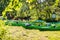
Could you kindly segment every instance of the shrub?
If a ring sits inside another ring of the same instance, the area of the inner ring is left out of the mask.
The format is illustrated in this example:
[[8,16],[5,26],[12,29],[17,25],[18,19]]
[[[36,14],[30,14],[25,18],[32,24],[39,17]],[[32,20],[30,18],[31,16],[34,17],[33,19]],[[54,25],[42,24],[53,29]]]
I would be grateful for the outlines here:
[[6,33],[6,29],[4,21],[0,20],[0,40],[2,40]]

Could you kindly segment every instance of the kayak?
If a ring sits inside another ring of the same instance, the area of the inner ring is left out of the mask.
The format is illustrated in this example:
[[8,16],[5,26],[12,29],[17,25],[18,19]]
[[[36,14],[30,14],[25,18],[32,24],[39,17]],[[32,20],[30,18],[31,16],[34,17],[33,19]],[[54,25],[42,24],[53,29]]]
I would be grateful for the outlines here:
[[27,29],[34,29],[45,30],[43,31],[47,30],[48,32],[48,30],[52,31],[56,30],[60,30],[60,26],[58,26],[52,25],[54,26],[50,25],[49,26],[49,22],[48,24],[47,22],[48,26],[46,25],[47,26],[39,25],[34,24],[37,22],[26,22],[14,20],[9,20],[5,22],[5,25],[14,26],[21,26]]

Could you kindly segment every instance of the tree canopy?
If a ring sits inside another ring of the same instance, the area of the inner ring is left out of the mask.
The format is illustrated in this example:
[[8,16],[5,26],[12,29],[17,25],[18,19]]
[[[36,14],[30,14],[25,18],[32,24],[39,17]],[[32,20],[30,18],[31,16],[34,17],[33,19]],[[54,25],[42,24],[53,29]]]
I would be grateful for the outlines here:
[[[59,21],[60,19],[60,11],[59,13],[60,7],[60,0],[7,0],[3,1],[1,0],[3,2],[0,2],[1,5],[0,6],[2,5],[3,7],[2,6],[3,9],[0,8],[2,11],[2,13],[3,17],[7,19],[8,17],[9,16],[5,16],[9,13],[10,17],[13,16],[15,16],[11,18],[13,19],[18,17],[22,18],[30,16],[31,19],[38,20],[36,19],[43,20],[52,20],[52,15],[54,11],[56,15],[56,17],[57,18],[53,19]],[[5,8],[4,6],[5,4]],[[7,2],[6,3],[6,1],[7,1]],[[3,3],[4,2],[4,5]]]

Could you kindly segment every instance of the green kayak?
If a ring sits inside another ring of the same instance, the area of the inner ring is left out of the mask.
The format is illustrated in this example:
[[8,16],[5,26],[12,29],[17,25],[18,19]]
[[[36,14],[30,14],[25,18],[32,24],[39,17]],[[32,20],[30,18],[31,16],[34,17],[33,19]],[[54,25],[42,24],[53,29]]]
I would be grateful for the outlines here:
[[[56,25],[52,25],[52,23],[45,23],[45,25],[43,26],[42,23],[44,23],[44,21],[41,21],[40,22],[38,21],[38,22],[22,22],[22,21],[17,21],[17,20],[8,20],[8,21],[5,21],[5,25],[9,25],[9,26],[21,26],[27,29],[39,29],[39,30],[44,30],[45,31],[45,30],[51,30],[52,31],[52,30],[60,30],[60,23],[57,24],[57,23],[55,23]],[[57,26],[59,24],[59,26]],[[36,23],[38,23],[36,24]],[[38,24],[38,25],[37,25]]]

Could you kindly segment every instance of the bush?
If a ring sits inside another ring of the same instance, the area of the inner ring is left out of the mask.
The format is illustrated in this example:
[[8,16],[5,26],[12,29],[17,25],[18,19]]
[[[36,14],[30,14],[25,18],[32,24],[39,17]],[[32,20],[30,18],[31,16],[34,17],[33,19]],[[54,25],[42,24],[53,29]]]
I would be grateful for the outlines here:
[[0,40],[2,40],[6,33],[6,31],[5,27],[0,27]]
[[0,40],[2,40],[6,32],[6,27],[3,26],[5,26],[4,21],[0,20]]

